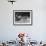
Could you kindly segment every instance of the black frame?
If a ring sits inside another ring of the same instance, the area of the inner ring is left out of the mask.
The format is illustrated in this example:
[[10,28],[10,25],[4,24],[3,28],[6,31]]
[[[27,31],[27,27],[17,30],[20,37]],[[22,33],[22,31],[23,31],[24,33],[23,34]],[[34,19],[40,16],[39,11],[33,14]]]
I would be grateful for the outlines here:
[[[22,26],[28,25],[32,25],[33,23],[33,11],[32,10],[13,10],[13,25],[24,25]],[[30,11],[31,13],[31,23],[29,24],[15,24],[14,21],[15,12],[18,11]]]

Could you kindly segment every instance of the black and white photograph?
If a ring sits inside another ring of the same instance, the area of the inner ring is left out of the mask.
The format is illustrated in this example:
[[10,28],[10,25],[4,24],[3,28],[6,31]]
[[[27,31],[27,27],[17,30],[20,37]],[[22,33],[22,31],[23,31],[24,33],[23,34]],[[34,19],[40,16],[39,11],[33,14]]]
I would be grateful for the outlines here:
[[13,13],[13,23],[16,24],[21,24],[19,25],[23,24],[21,25],[26,24],[32,24],[32,17],[31,19],[32,15],[32,10],[14,10]]

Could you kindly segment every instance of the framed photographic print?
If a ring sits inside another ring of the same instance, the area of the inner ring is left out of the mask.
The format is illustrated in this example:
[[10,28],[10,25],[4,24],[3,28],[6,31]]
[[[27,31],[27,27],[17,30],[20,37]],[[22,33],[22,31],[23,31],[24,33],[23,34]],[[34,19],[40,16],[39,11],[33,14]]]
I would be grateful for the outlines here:
[[13,10],[13,24],[16,25],[32,25],[32,10]]

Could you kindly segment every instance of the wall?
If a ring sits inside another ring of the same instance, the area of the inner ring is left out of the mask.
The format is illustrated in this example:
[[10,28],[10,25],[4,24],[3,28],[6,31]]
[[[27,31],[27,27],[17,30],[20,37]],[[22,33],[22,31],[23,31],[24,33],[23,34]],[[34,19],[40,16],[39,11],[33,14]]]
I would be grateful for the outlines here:
[[[6,0],[0,0],[0,40],[12,40],[10,39],[14,40],[15,40],[15,39],[17,36],[18,32],[23,32],[30,33],[31,34],[31,38],[34,40],[41,41],[39,40],[44,40],[42,41],[46,40],[46,1],[44,0],[17,0],[13,5],[9,2]],[[33,10],[33,25],[31,26],[14,26],[13,23],[13,10],[27,10],[25,9],[32,10]]]

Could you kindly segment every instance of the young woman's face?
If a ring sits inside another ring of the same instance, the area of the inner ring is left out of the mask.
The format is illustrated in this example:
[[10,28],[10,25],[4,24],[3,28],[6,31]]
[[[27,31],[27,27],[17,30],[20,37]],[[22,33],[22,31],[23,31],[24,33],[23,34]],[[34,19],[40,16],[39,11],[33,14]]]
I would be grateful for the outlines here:
[[21,15],[19,15],[18,18],[21,18]]

